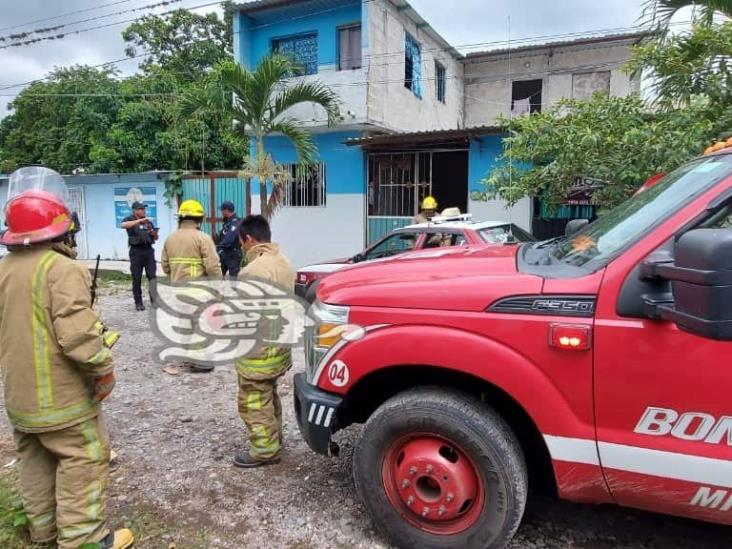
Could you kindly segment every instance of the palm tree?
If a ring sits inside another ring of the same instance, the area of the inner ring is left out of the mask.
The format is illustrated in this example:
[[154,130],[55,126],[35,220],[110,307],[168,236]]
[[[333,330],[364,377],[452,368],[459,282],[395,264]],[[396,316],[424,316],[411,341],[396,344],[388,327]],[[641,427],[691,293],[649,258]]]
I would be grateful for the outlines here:
[[718,13],[728,17],[732,17],[732,0],[702,0],[698,1],[680,0],[646,0],[643,10],[643,19],[652,26],[657,28],[664,34],[668,31],[671,20],[676,13],[683,8],[692,6],[700,8],[700,16],[696,18],[696,22],[709,26],[713,23],[714,15]]
[[[325,112],[328,124],[332,126],[340,117],[340,103],[336,94],[323,83],[301,81],[290,83],[285,80],[297,73],[298,65],[290,58],[275,53],[264,58],[255,70],[251,71],[232,61],[227,61],[218,65],[201,92],[188,94],[181,101],[181,116],[188,118],[202,115],[212,110],[225,113],[236,127],[254,138],[256,153],[254,157],[247,155],[241,175],[247,180],[247,200],[251,203],[251,179],[258,179],[260,186],[260,201],[261,213],[270,220],[282,202],[282,187],[290,178],[290,172],[275,163],[265,147],[265,137],[274,134],[284,135],[292,143],[301,166],[306,166],[314,161],[318,150],[309,131],[287,113],[295,106],[307,103],[320,106]],[[272,193],[267,197],[267,183],[272,184]]]

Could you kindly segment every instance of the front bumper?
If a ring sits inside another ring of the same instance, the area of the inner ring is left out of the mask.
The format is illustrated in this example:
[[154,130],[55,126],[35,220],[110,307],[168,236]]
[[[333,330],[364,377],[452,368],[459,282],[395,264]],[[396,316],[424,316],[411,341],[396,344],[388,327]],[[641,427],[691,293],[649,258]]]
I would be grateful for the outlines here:
[[325,455],[338,455],[338,446],[331,439],[337,425],[338,412],[343,400],[339,397],[321,390],[307,382],[305,374],[295,374],[294,379],[294,399],[295,411],[300,431],[304,439],[313,451]]

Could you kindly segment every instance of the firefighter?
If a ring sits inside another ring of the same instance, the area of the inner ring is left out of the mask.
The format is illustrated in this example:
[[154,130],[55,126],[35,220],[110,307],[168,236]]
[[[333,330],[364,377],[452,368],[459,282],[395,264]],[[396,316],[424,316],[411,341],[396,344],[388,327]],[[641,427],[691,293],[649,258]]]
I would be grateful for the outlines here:
[[127,231],[133,296],[137,312],[145,310],[142,295],[142,275],[144,269],[149,285],[151,303],[154,292],[154,285],[156,277],[156,264],[153,244],[158,238],[158,231],[153,225],[152,220],[146,216],[146,204],[137,201],[132,204],[132,214],[122,220],[121,227]]
[[[203,207],[197,200],[186,200],[181,204],[178,212],[179,224],[179,229],[170,235],[165,241],[162,253],[162,270],[169,276],[172,283],[180,283],[203,278],[211,278],[220,279],[222,275],[221,267],[215,245],[211,237],[200,230],[201,224],[205,216]],[[213,371],[213,366],[206,364],[199,364],[192,362],[186,362],[182,365],[196,372],[209,372]]]
[[[249,468],[278,463],[282,445],[282,407],[277,391],[277,381],[292,365],[291,353],[289,348],[263,346],[236,361],[239,387],[238,403],[240,415],[248,428],[250,439],[249,449],[238,452],[233,460],[236,467]],[[246,265],[239,274],[239,279],[256,278],[262,279],[294,293],[294,271],[289,261],[280,251],[278,245],[271,242],[271,232],[269,224],[263,216],[247,216],[238,226],[241,243],[246,255]]]
[[240,219],[235,212],[235,205],[229,201],[224,201],[220,208],[224,222],[222,228],[217,237],[217,248],[221,262],[223,276],[227,275],[232,279],[236,279],[241,268],[242,256],[241,246],[238,235],[238,226]]
[[69,231],[73,231],[71,215],[66,204],[65,184],[60,175],[44,167],[22,168],[11,175],[5,212],[8,228],[0,238],[0,244],[7,246],[10,253],[0,261],[0,365],[2,369],[6,411],[13,426],[22,496],[32,540],[39,543],[56,543],[60,549],[77,548],[87,545],[118,549],[130,547],[133,541],[132,531],[125,529],[110,533],[105,520],[105,497],[110,457],[109,436],[101,411],[101,403],[111,392],[115,382],[111,354],[102,337],[103,326],[92,308],[89,271],[73,260]]
[[421,210],[419,214],[414,218],[413,222],[416,224],[427,223],[431,221],[435,216],[437,212],[438,204],[436,200],[433,196],[427,196],[423,201]]
[[165,274],[169,275],[172,283],[178,283],[203,278],[222,278],[221,267],[216,248],[210,236],[199,230],[205,216],[203,207],[197,200],[186,200],[181,205],[178,212],[179,229],[169,236],[165,242],[162,254],[162,267]]

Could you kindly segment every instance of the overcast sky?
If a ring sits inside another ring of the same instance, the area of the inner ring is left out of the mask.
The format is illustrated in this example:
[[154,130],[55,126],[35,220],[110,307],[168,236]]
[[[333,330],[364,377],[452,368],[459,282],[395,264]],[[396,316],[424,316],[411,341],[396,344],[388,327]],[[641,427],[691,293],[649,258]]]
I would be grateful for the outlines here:
[[[605,29],[628,27],[637,24],[643,0],[564,0],[557,2],[542,0],[411,0],[412,4],[428,22],[451,43],[456,46],[506,40],[509,16],[511,20],[511,31],[513,39]],[[124,49],[121,33],[127,24],[119,24],[54,41],[16,48],[0,49],[0,88],[43,77],[55,66],[78,64],[94,65],[124,57]],[[62,3],[48,0],[0,0],[0,36],[5,37],[14,33],[73,22],[152,4],[159,0],[66,0]],[[69,26],[56,32],[70,31],[125,21],[140,16],[141,12],[132,12]],[[7,103],[13,99],[1,95],[17,93],[21,88],[0,90],[0,117],[7,115]],[[155,10],[159,12],[178,6],[186,8],[208,3],[212,0],[183,0],[171,6]],[[136,70],[136,61],[120,62],[119,67],[126,75]],[[28,24],[35,20],[57,16],[80,10],[89,10],[62,18]],[[205,8],[197,11],[207,11],[215,8]],[[95,9],[104,5],[109,7]]]

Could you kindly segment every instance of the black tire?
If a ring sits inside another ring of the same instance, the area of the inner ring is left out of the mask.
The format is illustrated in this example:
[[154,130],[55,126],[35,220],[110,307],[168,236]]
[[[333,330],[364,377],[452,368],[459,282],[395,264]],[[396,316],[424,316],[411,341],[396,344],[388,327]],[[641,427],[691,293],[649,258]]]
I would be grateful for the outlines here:
[[[354,453],[354,477],[356,489],[378,529],[397,546],[403,548],[435,549],[454,548],[480,549],[504,547],[514,535],[522,519],[527,497],[528,475],[522,450],[513,432],[498,414],[475,398],[455,390],[436,387],[412,389],[390,399],[374,412],[365,427]],[[452,441],[472,463],[484,488],[485,497],[478,517],[467,529],[450,535],[428,532],[404,518],[405,509],[392,504],[386,493],[383,466],[390,447],[410,433],[429,433]]]

